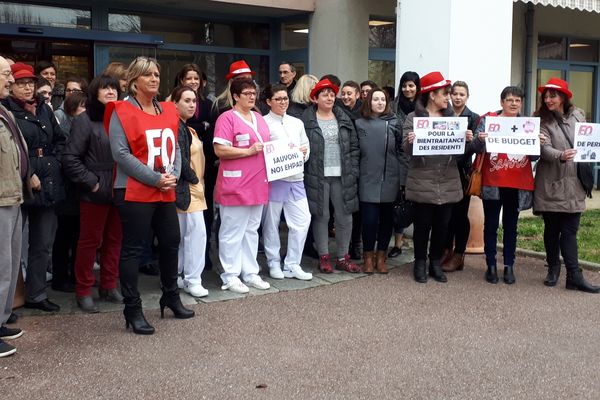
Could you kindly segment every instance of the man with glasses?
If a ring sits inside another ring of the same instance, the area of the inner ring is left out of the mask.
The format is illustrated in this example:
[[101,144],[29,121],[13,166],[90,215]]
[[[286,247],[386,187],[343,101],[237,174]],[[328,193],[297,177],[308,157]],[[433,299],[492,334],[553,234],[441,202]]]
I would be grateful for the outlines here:
[[286,61],[282,61],[279,66],[279,73],[280,79],[279,83],[285,85],[287,90],[290,97],[296,85],[296,69],[294,65]]
[[[14,117],[4,106],[0,104],[0,138],[3,154],[6,149],[10,156],[0,158],[0,174],[4,177],[0,181],[0,358],[16,353],[16,348],[3,340],[16,339],[23,334],[23,330],[7,328],[3,325],[11,318],[13,302],[20,264],[22,235],[22,217],[20,205],[23,201],[28,174],[28,165],[27,146]],[[10,87],[15,82],[10,67],[6,59],[0,56],[0,99],[8,98]]]

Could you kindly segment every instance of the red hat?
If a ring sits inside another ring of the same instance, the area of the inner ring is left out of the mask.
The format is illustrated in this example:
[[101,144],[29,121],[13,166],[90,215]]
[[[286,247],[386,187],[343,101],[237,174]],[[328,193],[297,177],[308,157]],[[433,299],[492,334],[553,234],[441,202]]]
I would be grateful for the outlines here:
[[310,94],[310,98],[314,100],[318,95],[319,92],[327,88],[329,88],[333,90],[335,94],[336,95],[337,95],[339,90],[338,86],[334,85],[331,81],[325,78],[318,82],[315,86],[311,91]]
[[251,70],[247,63],[243,60],[233,62],[230,66],[230,70],[228,74],[226,75],[226,79],[229,80],[238,75],[250,73],[251,75],[255,75],[257,73],[252,71]]
[[19,62],[18,62],[11,65],[11,69],[13,76],[15,80],[26,78],[30,78],[34,80],[38,79],[36,75],[34,74],[34,70],[32,66]]
[[427,74],[421,77],[420,80],[421,88],[420,93],[427,93],[431,91],[436,90],[440,88],[446,87],[451,85],[451,81],[444,78],[442,74],[438,71],[434,71]]
[[553,77],[549,79],[545,85],[538,88],[539,93],[543,93],[547,89],[555,90],[560,92],[566,95],[569,99],[572,98],[572,92],[568,88],[568,83],[561,79]]

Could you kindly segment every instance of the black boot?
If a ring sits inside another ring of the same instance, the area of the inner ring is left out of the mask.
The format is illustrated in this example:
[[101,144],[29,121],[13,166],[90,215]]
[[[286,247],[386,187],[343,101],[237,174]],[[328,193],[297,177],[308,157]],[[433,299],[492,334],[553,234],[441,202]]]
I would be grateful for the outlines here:
[[495,284],[497,284],[499,280],[498,277],[496,264],[491,266],[488,266],[485,275],[485,280],[490,283]]
[[588,293],[600,293],[600,287],[594,286],[585,281],[582,272],[581,268],[576,268],[567,270],[566,289],[571,290],[577,290],[582,291]]
[[161,318],[164,318],[164,307],[169,308],[173,313],[176,318],[181,319],[185,319],[194,317],[195,313],[193,310],[188,309],[184,307],[181,301],[179,294],[177,290],[169,292],[164,292],[159,301],[161,314]]
[[441,260],[437,259],[439,260],[430,260],[429,269],[429,276],[431,276],[435,281],[443,283],[447,282],[447,278],[444,273],[441,266]]
[[362,258],[362,242],[360,241],[352,241],[349,248],[349,254],[351,259],[356,260],[361,260]]
[[556,285],[560,275],[560,264],[556,265],[549,265],[547,275],[544,281],[544,285],[552,287]]
[[416,282],[422,283],[426,283],[427,281],[426,265],[426,261],[424,260],[415,260],[414,265],[414,278]]
[[503,279],[506,284],[514,284],[516,280],[514,275],[513,266],[504,265],[504,270]]
[[126,306],[123,311],[126,323],[126,328],[127,330],[131,324],[134,333],[139,334],[149,335],[154,333],[155,329],[147,322],[143,314],[141,304],[138,306]]

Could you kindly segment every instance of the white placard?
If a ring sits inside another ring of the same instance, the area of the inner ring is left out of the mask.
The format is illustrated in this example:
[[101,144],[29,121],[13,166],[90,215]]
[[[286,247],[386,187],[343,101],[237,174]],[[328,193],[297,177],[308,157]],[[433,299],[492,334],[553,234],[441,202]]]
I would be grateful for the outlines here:
[[538,117],[494,117],[486,116],[485,132],[489,134],[486,140],[486,151],[489,153],[502,153],[518,155],[540,155],[540,142],[539,138],[540,120]]
[[415,139],[413,143],[413,155],[441,155],[464,154],[465,148],[465,137],[468,124],[468,119],[465,117],[415,117],[413,123],[413,128],[415,135]]
[[289,142],[290,141],[284,140],[278,140],[266,142],[265,141],[263,150],[264,154],[268,180],[269,182],[280,179],[292,176],[303,172],[304,168],[304,158],[303,154],[298,147],[290,147]]
[[575,124],[575,140],[574,147],[577,151],[574,160],[576,162],[600,162],[600,124],[588,123],[578,123]]

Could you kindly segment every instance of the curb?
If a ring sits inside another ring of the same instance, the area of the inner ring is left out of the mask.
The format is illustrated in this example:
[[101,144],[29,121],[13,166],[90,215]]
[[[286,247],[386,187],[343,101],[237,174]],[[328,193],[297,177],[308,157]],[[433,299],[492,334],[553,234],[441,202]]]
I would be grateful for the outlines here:
[[[516,248],[516,255],[520,256],[529,257],[545,260],[546,258],[546,254],[541,252],[519,248]],[[579,266],[584,269],[595,272],[600,272],[600,264],[582,260],[579,260]],[[497,248],[501,250],[503,249],[503,245],[498,245]],[[562,256],[560,260],[563,260]]]

